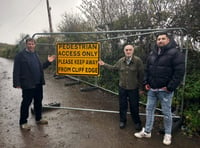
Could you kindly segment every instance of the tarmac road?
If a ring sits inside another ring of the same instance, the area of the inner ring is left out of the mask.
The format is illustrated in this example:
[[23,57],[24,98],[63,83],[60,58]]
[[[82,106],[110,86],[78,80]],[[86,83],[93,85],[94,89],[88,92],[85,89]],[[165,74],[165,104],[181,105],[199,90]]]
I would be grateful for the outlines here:
[[[72,110],[62,109],[56,109],[46,110],[42,113],[44,118],[48,119],[49,124],[44,126],[35,125],[34,116],[30,111],[29,122],[32,126],[31,131],[22,131],[19,127],[19,111],[21,99],[21,90],[12,87],[12,77],[13,61],[8,59],[0,58],[0,148],[148,148],[159,148],[166,147],[162,143],[163,135],[159,135],[157,127],[158,123],[155,123],[155,127],[152,134],[152,138],[148,139],[138,139],[133,136],[134,132],[135,132],[133,123],[128,114],[128,121],[126,129],[119,129],[119,122],[118,113],[107,113],[91,111]],[[44,87],[44,97],[43,104],[47,104],[57,102],[63,107],[84,108],[103,110],[109,110],[118,111],[118,97],[98,89],[96,90],[84,92],[79,89],[88,86],[83,84],[67,86],[64,85],[71,81],[70,79],[55,79],[51,74],[45,73],[46,84]],[[199,147],[200,143],[199,137],[188,137],[183,135],[181,131],[177,131],[173,136],[172,144],[168,147],[172,148],[195,148]],[[146,117],[142,116],[143,124]]]

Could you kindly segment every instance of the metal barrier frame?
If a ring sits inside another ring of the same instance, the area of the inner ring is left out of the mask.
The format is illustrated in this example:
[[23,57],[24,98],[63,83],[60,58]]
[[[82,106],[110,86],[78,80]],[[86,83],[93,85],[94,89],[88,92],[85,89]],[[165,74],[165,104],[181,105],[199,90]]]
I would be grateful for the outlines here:
[[[127,33],[127,32],[131,33],[135,33],[136,34],[128,35],[126,37],[126,35],[109,38],[103,39],[94,40],[100,42],[109,40],[113,40],[117,39],[130,37],[147,35],[159,33],[165,31],[180,31],[182,35],[183,33],[188,31],[184,28],[165,28],[163,29],[143,29],[127,30],[123,30],[107,31],[89,32],[58,32],[40,33],[36,33],[32,35],[32,38],[34,38],[37,36],[46,35],[44,36],[59,35],[70,35],[89,34],[101,34],[120,33]],[[58,107],[45,105],[44,108],[64,109],[70,110],[89,111],[97,112],[112,113],[120,113],[117,111],[104,110],[90,109],[82,108],[64,107]],[[101,89],[110,93],[115,94],[113,95],[118,95],[118,93],[112,91],[102,87],[98,86],[97,81],[97,76],[96,79],[95,84],[93,84],[75,77],[71,76],[65,76],[76,81],[84,83],[92,87]],[[184,102],[184,98],[182,98],[181,99],[181,116],[176,116],[178,115],[172,114],[172,116],[173,118],[182,119]],[[187,67],[188,45],[188,41],[186,45],[185,62],[185,70]],[[20,40],[19,47],[22,48],[22,44],[24,40],[28,38],[30,36],[26,35],[21,41]],[[183,82],[183,90],[185,86],[186,71],[185,74]],[[154,115],[157,117],[163,117],[163,115]],[[147,114],[141,113],[139,114],[141,115],[145,115]],[[183,36],[182,36],[181,40],[183,43]],[[140,103],[140,104],[145,105],[147,105],[141,102]],[[161,109],[157,108],[155,109],[161,111]],[[86,90],[88,89],[82,89],[82,91]],[[130,114],[130,112],[127,113]],[[92,41],[87,41],[90,42]],[[183,93],[182,96],[183,97]]]

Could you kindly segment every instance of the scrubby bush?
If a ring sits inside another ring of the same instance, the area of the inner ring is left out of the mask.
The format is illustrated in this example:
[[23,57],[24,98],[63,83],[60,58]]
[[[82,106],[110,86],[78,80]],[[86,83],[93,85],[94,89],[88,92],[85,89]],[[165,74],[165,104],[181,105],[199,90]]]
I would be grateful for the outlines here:
[[185,87],[178,90],[179,92],[179,93],[183,94],[184,100],[184,108],[183,113],[184,125],[184,130],[185,134],[192,136],[193,135],[200,135],[200,71],[199,69],[200,63],[198,59],[200,58],[200,53],[195,51],[189,51],[188,57],[187,68],[187,73],[186,78]]
[[188,108],[188,109],[184,111],[184,126],[185,126],[184,130],[185,134],[192,136],[195,135],[200,136],[200,111],[199,104],[194,104],[189,107]]

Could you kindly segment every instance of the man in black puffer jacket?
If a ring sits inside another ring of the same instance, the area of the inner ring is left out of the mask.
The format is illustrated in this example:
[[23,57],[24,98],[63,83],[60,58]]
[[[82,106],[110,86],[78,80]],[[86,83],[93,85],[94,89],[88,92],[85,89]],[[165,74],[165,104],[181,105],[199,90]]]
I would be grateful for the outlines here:
[[157,36],[156,46],[154,50],[150,54],[148,57],[147,62],[145,73],[144,82],[145,88],[148,92],[146,112],[147,113],[146,117],[146,121],[145,128],[143,128],[141,132],[135,133],[135,136],[139,138],[145,137],[150,138],[154,120],[154,113],[158,99],[161,103],[162,110],[164,117],[164,125],[165,133],[163,141],[163,144],[167,145],[171,145],[172,118],[171,107],[174,90],[176,89],[181,82],[184,76],[185,70],[185,58],[178,47],[175,41],[166,33],[162,33]]

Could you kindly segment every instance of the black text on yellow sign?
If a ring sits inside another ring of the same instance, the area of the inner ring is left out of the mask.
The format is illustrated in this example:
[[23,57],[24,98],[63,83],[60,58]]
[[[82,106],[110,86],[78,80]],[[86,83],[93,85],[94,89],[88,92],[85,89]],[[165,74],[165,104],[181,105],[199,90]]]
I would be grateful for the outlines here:
[[99,66],[98,64],[100,52],[100,43],[98,42],[86,43],[74,42],[72,43],[57,43],[57,66],[57,70],[56,70],[58,75],[89,75],[98,76],[99,74]]

